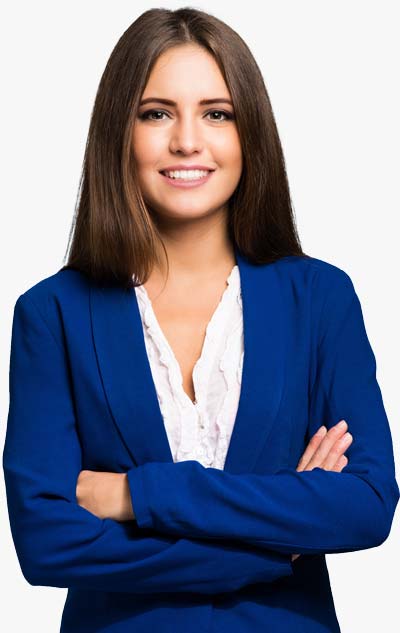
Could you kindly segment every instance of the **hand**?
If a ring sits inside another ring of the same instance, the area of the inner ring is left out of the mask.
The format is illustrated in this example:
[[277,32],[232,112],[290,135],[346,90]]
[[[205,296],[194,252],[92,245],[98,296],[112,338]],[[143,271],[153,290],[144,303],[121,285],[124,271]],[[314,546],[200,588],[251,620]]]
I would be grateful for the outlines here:
[[[350,433],[346,433],[347,429],[347,422],[343,429],[339,427],[340,422],[327,431],[326,426],[321,426],[311,439],[296,468],[297,471],[311,470],[316,467],[319,467],[329,471],[340,472],[347,465],[348,460],[344,453],[350,445],[353,439]],[[292,561],[296,559],[301,554],[293,554]]]
[[297,471],[311,470],[316,467],[331,471],[340,472],[347,465],[348,460],[344,453],[350,445],[353,439],[350,433],[346,433],[347,429],[347,422],[342,430],[339,426],[340,422],[327,431],[326,426],[321,426],[311,439],[296,468]]
[[119,521],[126,521],[135,519],[133,510],[128,482],[126,473],[117,473],[86,470],[82,470],[79,474],[77,482],[76,493],[78,504],[101,519],[109,518]]

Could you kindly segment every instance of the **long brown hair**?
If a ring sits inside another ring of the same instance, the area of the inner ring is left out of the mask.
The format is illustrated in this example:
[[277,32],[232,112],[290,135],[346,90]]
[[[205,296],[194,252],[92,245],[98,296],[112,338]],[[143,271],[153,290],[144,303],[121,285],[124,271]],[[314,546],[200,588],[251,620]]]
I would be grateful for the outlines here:
[[97,283],[121,285],[128,288],[146,281],[156,260],[157,246],[165,247],[143,199],[138,184],[132,149],[132,131],[141,98],[152,69],[159,56],[171,47],[195,43],[213,55],[219,67],[232,98],[243,157],[243,168],[240,180],[228,203],[228,232],[233,244],[253,263],[268,263],[287,255],[309,256],[302,251],[294,219],[283,153],[272,109],[260,69],[245,42],[232,28],[214,16],[194,8],[184,7],[176,10],[153,8],[140,15],[121,36],[111,54],[100,81],[92,113],[79,188],[78,200],[68,244],[73,236],[70,252],[65,268],[78,269]]

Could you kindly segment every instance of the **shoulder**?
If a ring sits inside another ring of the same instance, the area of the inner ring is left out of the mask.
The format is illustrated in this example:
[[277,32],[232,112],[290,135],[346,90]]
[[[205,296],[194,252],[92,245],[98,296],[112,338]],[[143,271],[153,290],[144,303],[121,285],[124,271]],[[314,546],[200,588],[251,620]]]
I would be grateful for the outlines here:
[[310,332],[313,339],[319,342],[325,341],[325,349],[331,343],[333,351],[340,332],[345,324],[351,321],[355,324],[355,328],[363,327],[361,304],[356,289],[348,272],[332,262],[313,257],[297,257],[287,257],[280,267],[282,286],[288,312],[292,309],[297,319],[298,315],[306,315],[310,323]]
[[349,274],[337,265],[331,262],[310,256],[291,256],[293,255],[280,258],[276,263],[288,269],[291,269],[295,272],[303,273],[306,271],[312,274],[317,273],[325,277],[332,279],[350,279]]
[[333,292],[354,293],[354,286],[350,274],[345,270],[332,262],[307,255],[308,256],[286,256],[277,261],[278,268],[282,275],[297,285],[309,290],[314,294],[318,294],[325,295]]
[[47,277],[40,280],[33,285],[29,287],[23,292],[21,296],[29,299],[36,303],[41,303],[50,297],[63,297],[63,295],[73,296],[88,293],[90,282],[86,276],[78,270],[62,268],[55,273]]
[[78,270],[62,268],[55,273],[38,281],[33,285],[24,290],[18,297],[15,304],[14,312],[23,309],[28,312],[33,310],[39,313],[46,322],[53,324],[59,321],[61,314],[67,310],[72,310],[76,307],[83,306],[89,297],[90,282],[86,276]]

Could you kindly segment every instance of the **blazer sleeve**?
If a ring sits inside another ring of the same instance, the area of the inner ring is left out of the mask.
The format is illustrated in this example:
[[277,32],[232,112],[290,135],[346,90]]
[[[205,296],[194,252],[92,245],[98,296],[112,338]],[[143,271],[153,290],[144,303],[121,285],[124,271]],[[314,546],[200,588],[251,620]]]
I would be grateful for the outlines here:
[[150,462],[131,470],[128,474],[134,512],[139,527],[152,527],[165,533],[187,537],[218,538],[232,538],[285,553],[315,554],[345,552],[378,546],[388,537],[399,496],[399,490],[396,479],[391,435],[377,379],[375,358],[366,333],[360,302],[350,278],[342,269],[334,268],[341,273],[324,277],[316,291],[320,308],[315,311],[319,326],[315,347],[317,359],[314,382],[311,388],[308,432],[310,436],[324,423],[328,428],[345,418],[354,440],[347,452],[350,461],[340,473],[317,467],[310,471],[297,472],[294,468],[283,468],[272,474],[233,474],[213,468],[205,468],[200,463],[191,460],[174,464]]
[[60,587],[82,587],[115,592],[149,593],[158,592],[195,592],[209,594],[235,590],[257,581],[270,582],[293,573],[291,556],[261,550],[248,544],[228,542],[212,543],[197,539],[142,533],[134,521],[122,522],[99,518],[79,505],[76,499],[76,482],[82,467],[81,449],[78,437],[66,357],[61,344],[53,334],[30,297],[24,293],[16,302],[13,319],[10,364],[10,403],[3,457],[3,464],[11,531],[20,566],[25,578],[30,584]]

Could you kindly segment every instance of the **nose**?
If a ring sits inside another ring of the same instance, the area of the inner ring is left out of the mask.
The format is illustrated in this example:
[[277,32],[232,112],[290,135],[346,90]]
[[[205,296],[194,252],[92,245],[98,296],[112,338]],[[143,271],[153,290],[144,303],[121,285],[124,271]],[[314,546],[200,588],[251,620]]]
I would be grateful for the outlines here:
[[195,151],[202,151],[204,141],[201,129],[201,122],[192,115],[188,115],[176,121],[174,125],[171,127],[170,148],[173,153],[180,152],[185,154],[189,154]]

